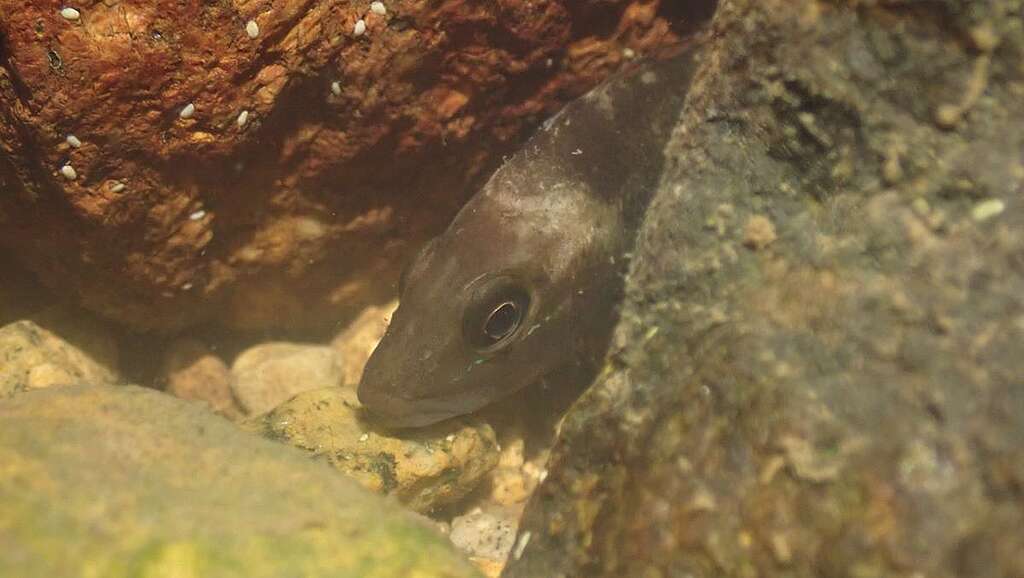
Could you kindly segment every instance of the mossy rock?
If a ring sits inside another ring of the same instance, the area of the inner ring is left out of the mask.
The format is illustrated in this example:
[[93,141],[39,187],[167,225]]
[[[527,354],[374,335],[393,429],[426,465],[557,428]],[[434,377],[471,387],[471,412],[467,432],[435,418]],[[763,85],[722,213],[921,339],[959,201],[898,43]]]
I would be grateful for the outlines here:
[[323,464],[312,462],[300,451],[247,434],[199,406],[139,387],[76,386],[29,392],[0,402],[0,576],[156,577],[285,576],[324,577],[459,577],[479,576],[434,530],[393,503],[368,492]]

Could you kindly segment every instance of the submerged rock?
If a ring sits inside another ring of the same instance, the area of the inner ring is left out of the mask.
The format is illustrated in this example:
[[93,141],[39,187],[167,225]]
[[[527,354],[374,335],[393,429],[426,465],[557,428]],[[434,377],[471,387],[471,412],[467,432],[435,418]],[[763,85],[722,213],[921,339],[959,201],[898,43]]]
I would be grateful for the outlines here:
[[927,576],[931,578],[1024,576],[1024,152],[1023,76],[1024,18],[1017,2],[953,0],[898,7],[800,1],[723,0],[695,83],[634,254],[623,313],[605,373],[567,416],[546,477],[526,512],[505,578],[570,577]]
[[332,347],[278,342],[257,345],[241,353],[235,360],[231,369],[233,375],[232,388],[235,397],[248,415],[257,415],[267,412],[301,392],[342,385],[343,369],[339,354]]
[[53,328],[53,331],[30,320],[19,321],[0,327],[0,398],[11,396],[18,392],[76,383],[111,384],[119,381],[117,370],[118,351],[116,342],[100,325],[84,318],[72,323],[65,315],[43,317],[39,322]]
[[343,384],[357,384],[361,377],[365,366],[370,356],[386,331],[390,317],[397,307],[397,300],[384,305],[368,307],[331,341],[331,346],[339,352],[343,361]]
[[392,503],[378,497],[295,450],[247,434],[198,406],[151,390],[134,387],[77,386],[25,393],[0,403],[0,559],[0,576],[180,576],[274,578],[299,574],[307,577],[358,578],[455,578],[479,576],[435,530]]
[[172,343],[165,354],[161,380],[165,385],[165,391],[176,397],[187,400],[201,401],[208,405],[210,409],[230,419],[236,419],[245,414],[235,399],[232,389],[232,374],[222,359],[216,355],[203,342],[192,339],[181,339]]
[[498,462],[498,449],[494,433],[489,425],[468,419],[450,421],[428,428],[395,432],[380,430],[360,419],[359,405],[354,392],[346,388],[330,388],[301,394],[262,417],[248,423],[248,427],[270,438],[299,447],[325,459],[332,466],[376,492],[393,495],[410,508],[419,512],[428,512],[456,502],[474,490]]

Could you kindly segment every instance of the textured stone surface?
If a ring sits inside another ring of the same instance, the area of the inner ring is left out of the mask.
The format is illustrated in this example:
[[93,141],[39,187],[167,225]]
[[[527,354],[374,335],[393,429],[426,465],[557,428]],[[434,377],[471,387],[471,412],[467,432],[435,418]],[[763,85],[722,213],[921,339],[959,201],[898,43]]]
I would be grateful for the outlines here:
[[[338,319],[387,293],[409,248],[444,225],[470,191],[469,184],[559,104],[591,87],[631,53],[641,56],[673,43],[686,24],[686,6],[657,0],[503,0],[495,2],[388,0],[384,16],[368,11],[369,2],[278,0],[267,2],[181,2],[169,0],[82,3],[78,20],[62,19],[58,2],[0,0],[0,190],[0,242],[51,287],[78,297],[89,307],[135,327],[169,329],[212,318],[242,328],[332,326]],[[259,26],[255,39],[245,31],[250,19]],[[358,19],[365,19],[365,34],[353,34]]]
[[232,389],[232,374],[223,360],[212,352],[209,347],[199,340],[191,339],[180,339],[171,343],[165,353],[159,381],[164,384],[164,391],[181,399],[204,402],[212,410],[230,419],[240,418],[243,414],[243,410],[235,399]]
[[0,566],[3,576],[133,576],[276,577],[294,575],[340,578],[451,578],[479,576],[434,529],[297,451],[247,434],[195,404],[186,403],[158,392],[135,387],[90,386],[29,392],[0,403]]
[[255,345],[239,354],[232,365],[232,378],[231,387],[235,398],[248,415],[257,415],[267,412],[302,392],[341,385],[343,374],[341,356],[331,347],[278,342]]
[[473,558],[480,558],[504,563],[513,545],[518,518],[515,512],[505,509],[487,509],[476,508],[469,512],[452,519],[449,538],[458,549]]
[[111,384],[120,381],[117,371],[118,351],[116,340],[99,324],[87,318],[69,319],[62,310],[54,310],[54,314],[42,316],[35,321],[23,320],[0,327],[0,399],[20,392],[60,385],[84,383]]
[[498,450],[493,430],[488,425],[468,420],[453,420],[429,428],[397,432],[379,430],[361,419],[358,401],[352,388],[331,388],[301,394],[258,420],[249,422],[246,426],[267,437],[293,445],[325,458],[328,463],[376,492],[393,495],[410,508],[419,512],[429,512],[458,501],[475,489],[498,462]]
[[519,536],[530,541],[504,572],[507,578],[661,576],[853,576],[1006,577],[1024,574],[1024,252],[1024,14],[1018,1],[862,2],[730,0],[721,2],[701,73],[669,153],[669,162],[636,249],[624,311],[606,373],[567,417],[546,478],[527,510]]

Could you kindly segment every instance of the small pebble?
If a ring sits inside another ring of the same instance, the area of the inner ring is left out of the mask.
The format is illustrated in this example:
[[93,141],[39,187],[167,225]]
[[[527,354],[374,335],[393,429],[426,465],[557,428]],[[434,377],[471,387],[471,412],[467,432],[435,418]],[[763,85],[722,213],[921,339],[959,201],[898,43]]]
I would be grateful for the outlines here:
[[77,21],[80,17],[80,13],[76,8],[66,7],[60,10],[60,14],[63,18],[69,21]]
[[126,186],[123,182],[115,182],[111,188],[111,192],[115,193],[119,193],[125,190]]
[[383,2],[377,1],[373,1],[370,6],[370,10],[374,13],[380,15],[385,15],[387,11],[385,6]]
[[66,138],[66,143],[73,148],[77,149],[82,146],[82,142],[73,134],[69,134]]
[[195,107],[193,103],[189,103],[183,107],[179,113],[179,118],[184,119],[189,119],[194,115],[195,111]]
[[245,29],[247,34],[249,38],[254,39],[259,36],[260,30],[258,23],[254,20],[249,20],[246,25]]
[[354,36],[358,37],[363,35],[366,31],[366,24],[363,19],[359,19],[354,26],[353,32]]
[[60,173],[68,180],[75,180],[77,177],[77,171],[69,164],[65,164],[60,169]]
[[198,210],[189,215],[189,219],[193,221],[197,221],[203,218],[206,214],[206,210]]
[[243,127],[247,124],[249,116],[249,111],[243,110],[238,116],[236,121],[239,128]]
[[331,83],[330,91],[336,96],[341,96],[341,85],[339,81],[335,81]]
[[975,221],[980,222],[987,220],[1000,214],[1005,210],[1005,203],[1000,199],[987,199],[976,204],[972,210],[972,216]]

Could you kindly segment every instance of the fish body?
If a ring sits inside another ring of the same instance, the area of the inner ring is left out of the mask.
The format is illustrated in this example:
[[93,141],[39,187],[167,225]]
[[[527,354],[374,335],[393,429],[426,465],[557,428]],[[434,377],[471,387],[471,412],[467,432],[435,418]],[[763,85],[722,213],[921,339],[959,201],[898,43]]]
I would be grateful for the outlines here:
[[592,374],[603,359],[621,296],[626,259],[644,211],[661,173],[663,150],[681,112],[695,66],[690,52],[678,57],[614,76],[555,115],[514,155],[501,166],[440,235],[429,242],[405,270],[400,287],[400,303],[385,334],[367,364],[358,391],[361,402],[382,424],[399,427],[422,426],[474,411],[554,373],[573,367]]

